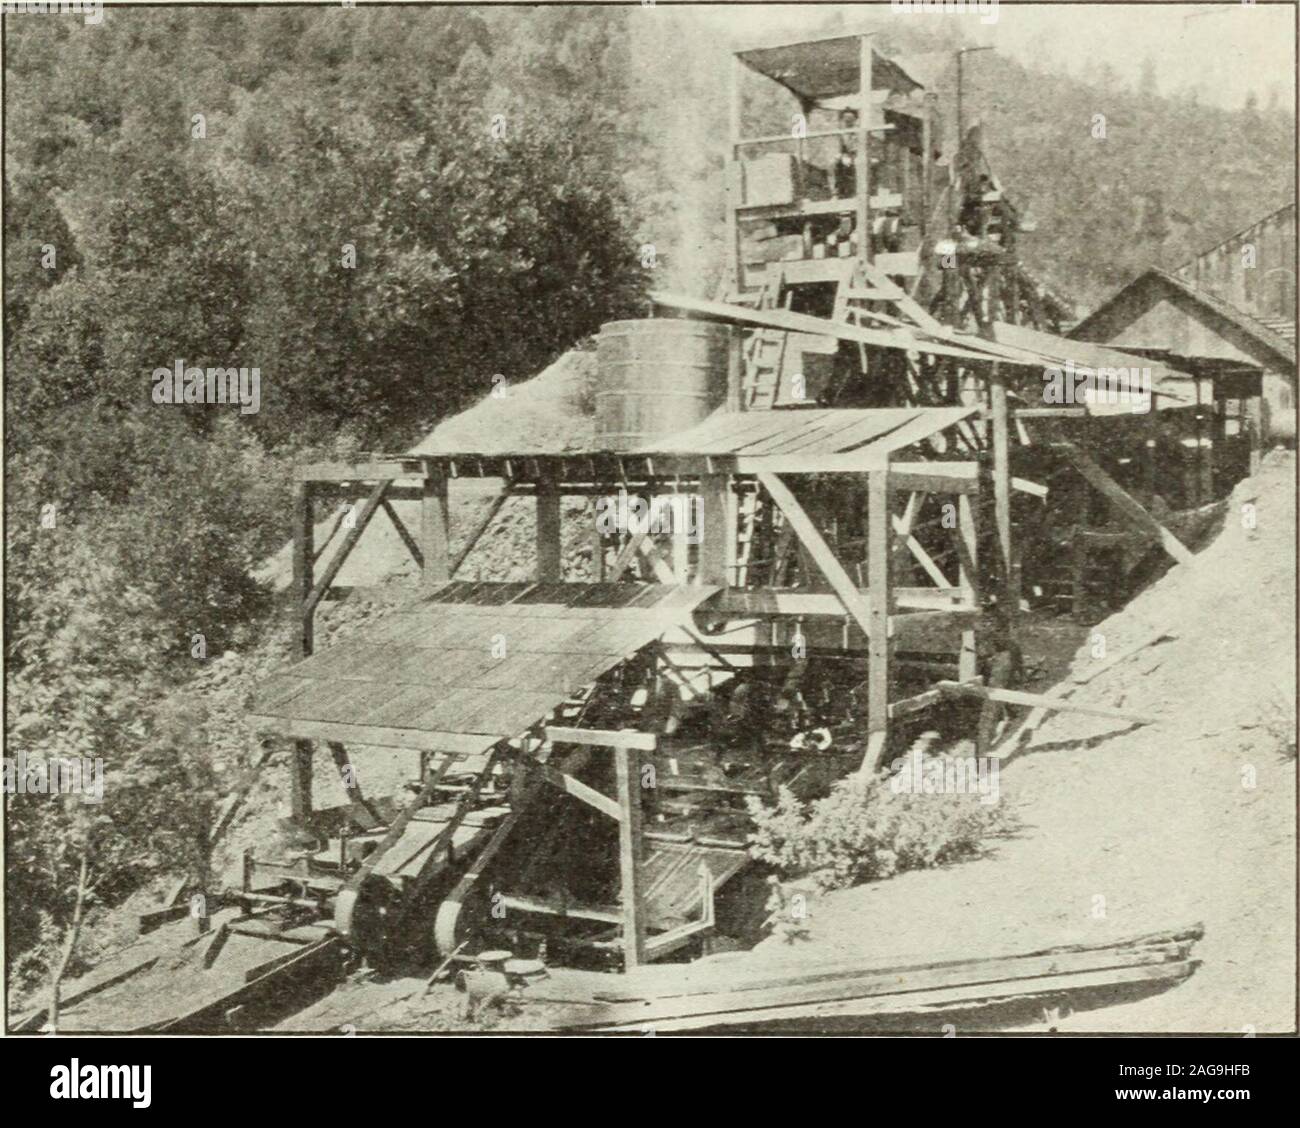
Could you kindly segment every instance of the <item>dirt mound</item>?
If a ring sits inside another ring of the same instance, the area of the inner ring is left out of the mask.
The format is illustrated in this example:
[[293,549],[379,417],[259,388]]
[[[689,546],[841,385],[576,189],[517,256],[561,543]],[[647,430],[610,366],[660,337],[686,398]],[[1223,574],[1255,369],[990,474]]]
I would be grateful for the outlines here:
[[534,378],[512,387],[504,383],[474,406],[440,423],[432,432],[411,449],[411,453],[421,454],[494,452],[535,453],[590,449],[593,434],[596,358],[594,338],[570,350]]
[[[502,394],[489,394],[473,407],[442,422],[407,453],[529,453],[589,447],[593,439],[596,356],[592,339],[570,350],[534,378],[514,386],[501,385]],[[414,565],[404,543],[386,514],[376,514],[336,580],[338,585],[371,586],[414,572]],[[474,526],[502,485],[499,481],[468,479],[451,483],[450,497],[453,534]],[[484,569],[483,578],[514,579],[528,553],[519,554],[516,536],[509,536],[505,543],[493,538],[465,564],[469,569]],[[292,582],[292,545],[288,542],[253,573],[277,591],[286,591]],[[342,538],[334,513],[321,519],[314,528],[319,570],[327,565]],[[419,504],[397,500],[392,506],[409,530],[419,530]],[[504,508],[498,524],[513,527],[524,522],[528,503],[514,500]],[[508,576],[492,574],[501,553],[498,549],[507,549],[513,565]]]
[[[1236,488],[1220,535],[1189,564],[1178,566],[1089,633],[1071,668],[1081,676],[1157,632],[1166,635],[1079,688],[1068,678],[1059,689],[1076,688],[1072,699],[1160,716],[1163,723],[1142,728],[1073,714],[1055,714],[1002,766],[1002,801],[1013,803],[1024,829],[979,861],[899,877],[813,898],[809,938],[797,948],[800,961],[877,957],[908,961],[1004,954],[1069,943],[1105,942],[1200,920],[1207,931],[1193,953],[1203,963],[1186,983],[1149,999],[1075,1015],[1061,1023],[1064,1030],[1276,1032],[1293,1028],[1296,938],[1291,909],[1295,902],[1295,455],[1278,452],[1267,458],[1260,474]],[[769,940],[766,958],[790,958],[791,948]]]

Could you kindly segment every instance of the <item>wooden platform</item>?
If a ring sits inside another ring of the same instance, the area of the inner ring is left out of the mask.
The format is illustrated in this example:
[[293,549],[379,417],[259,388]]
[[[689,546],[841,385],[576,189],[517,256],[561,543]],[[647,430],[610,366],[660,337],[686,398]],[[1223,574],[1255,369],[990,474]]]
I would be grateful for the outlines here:
[[261,686],[251,712],[261,730],[296,737],[368,745],[421,748],[477,755],[503,738],[516,736],[586,685],[677,623],[688,622],[691,611],[718,589],[708,586],[538,583],[501,584],[451,583],[414,602],[375,625],[271,678]]

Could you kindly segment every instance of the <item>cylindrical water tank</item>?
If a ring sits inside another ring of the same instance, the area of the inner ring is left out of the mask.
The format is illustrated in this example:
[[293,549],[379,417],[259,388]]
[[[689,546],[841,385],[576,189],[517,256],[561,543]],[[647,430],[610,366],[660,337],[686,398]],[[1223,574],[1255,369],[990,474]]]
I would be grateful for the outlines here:
[[642,448],[667,435],[676,435],[701,421],[725,401],[727,394],[728,362],[733,329],[726,324],[678,319],[621,320],[603,324],[598,340],[598,380],[595,433],[597,446],[602,450],[627,451]]

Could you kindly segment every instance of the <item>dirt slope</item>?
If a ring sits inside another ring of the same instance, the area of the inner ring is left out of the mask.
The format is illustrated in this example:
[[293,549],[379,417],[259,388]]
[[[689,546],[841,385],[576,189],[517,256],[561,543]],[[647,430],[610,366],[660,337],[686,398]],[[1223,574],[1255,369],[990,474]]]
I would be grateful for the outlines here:
[[[1162,715],[1160,727],[1135,728],[1076,715],[1056,714],[1000,772],[1003,800],[1014,804],[1024,829],[981,860],[941,870],[916,872],[819,898],[812,906],[811,939],[797,948],[800,962],[865,957],[911,961],[1025,951],[1061,944],[1104,941],[1200,920],[1207,930],[1195,953],[1204,963],[1185,984],[1140,1002],[1083,1012],[1064,1020],[1062,1030],[1267,1032],[1294,1029],[1296,820],[1295,781],[1295,455],[1277,453],[1268,458],[1259,477],[1237,487],[1223,533],[1187,566],[1180,566],[1095,629],[1114,656],[1158,626],[1176,637],[1147,649],[1081,688],[1074,699]],[[1086,643],[1073,664],[1078,674],[1099,663]],[[1256,529],[1243,528],[1242,506],[1256,505]],[[784,945],[768,941],[771,957],[792,955]]]

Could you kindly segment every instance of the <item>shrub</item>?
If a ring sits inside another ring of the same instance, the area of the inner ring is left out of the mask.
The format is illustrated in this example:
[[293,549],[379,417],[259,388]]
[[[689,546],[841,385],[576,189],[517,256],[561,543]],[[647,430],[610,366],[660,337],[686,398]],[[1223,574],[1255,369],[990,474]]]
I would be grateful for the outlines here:
[[769,806],[752,797],[747,801],[756,829],[750,837],[750,854],[789,875],[810,874],[822,890],[839,889],[913,869],[929,868],[981,854],[987,839],[1008,832],[1012,822],[1003,804],[983,805],[975,794],[928,794],[894,793],[883,775],[868,781],[852,778],[838,782],[828,795],[805,805],[788,788],[781,788],[775,805]]

